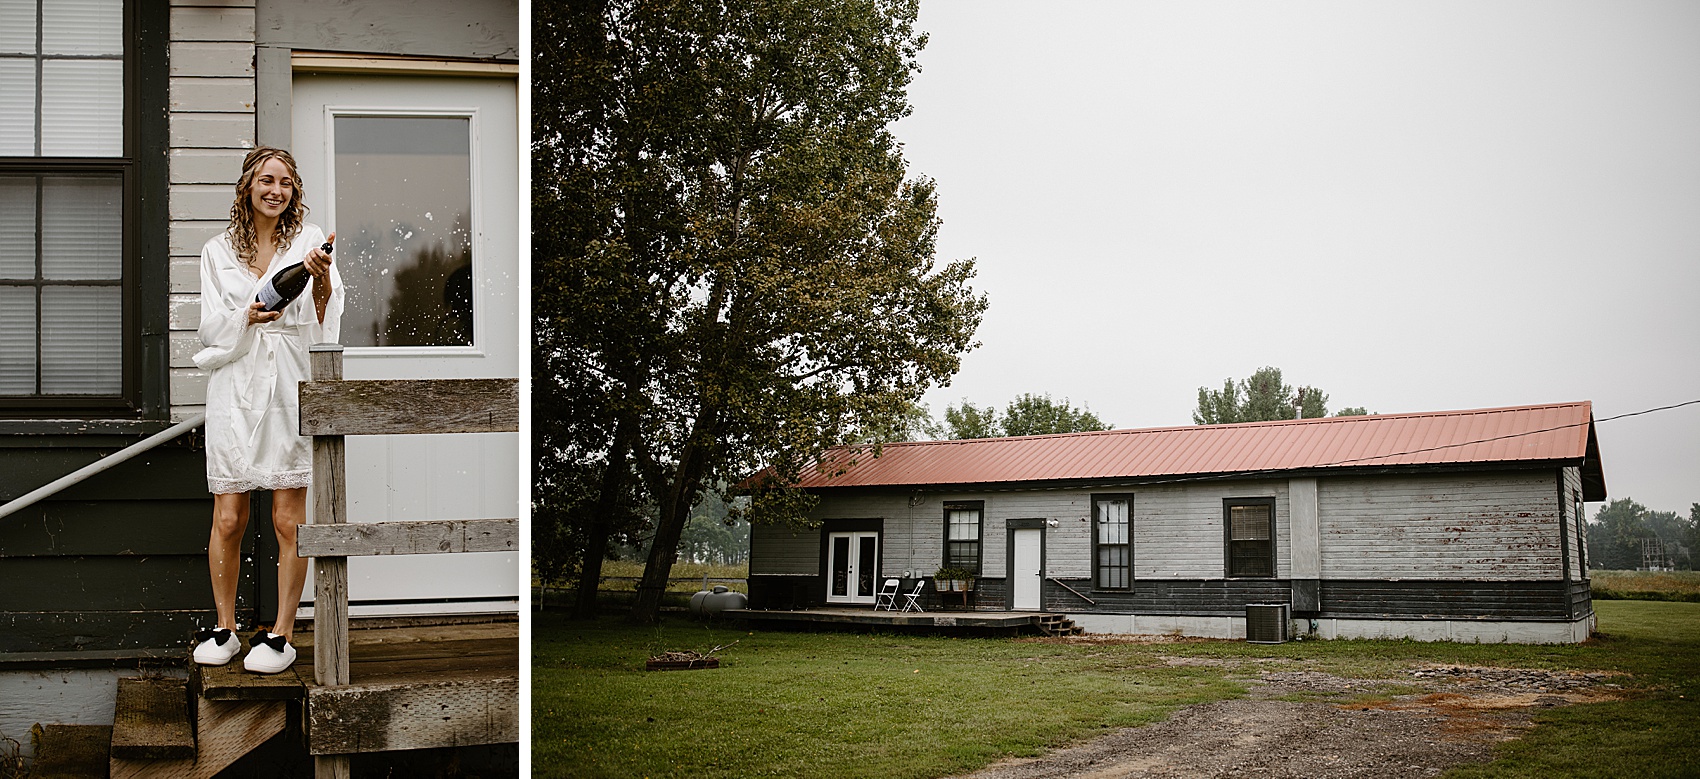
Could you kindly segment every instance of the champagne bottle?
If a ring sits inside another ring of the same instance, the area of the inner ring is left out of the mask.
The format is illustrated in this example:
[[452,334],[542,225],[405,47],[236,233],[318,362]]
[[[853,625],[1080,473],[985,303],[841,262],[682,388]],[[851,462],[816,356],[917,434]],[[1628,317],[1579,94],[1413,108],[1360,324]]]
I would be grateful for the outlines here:
[[[263,304],[263,310],[267,312],[278,311],[287,306],[307,288],[311,278],[302,261],[287,267],[275,274],[259,291],[256,300]],[[326,242],[319,248],[328,255],[335,249],[330,242]]]

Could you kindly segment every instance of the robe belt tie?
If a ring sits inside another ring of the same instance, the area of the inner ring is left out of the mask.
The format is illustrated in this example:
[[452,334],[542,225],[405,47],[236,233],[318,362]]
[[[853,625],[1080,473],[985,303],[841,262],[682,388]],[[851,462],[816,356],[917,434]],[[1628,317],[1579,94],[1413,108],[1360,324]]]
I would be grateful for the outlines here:
[[305,325],[273,325],[263,324],[258,326],[256,342],[253,349],[262,350],[263,357],[259,362],[259,370],[251,375],[244,396],[251,399],[264,399],[253,407],[258,412],[255,416],[252,429],[247,432],[247,447],[252,450],[276,394],[278,381],[278,350],[296,348],[289,340],[304,342],[308,339]]

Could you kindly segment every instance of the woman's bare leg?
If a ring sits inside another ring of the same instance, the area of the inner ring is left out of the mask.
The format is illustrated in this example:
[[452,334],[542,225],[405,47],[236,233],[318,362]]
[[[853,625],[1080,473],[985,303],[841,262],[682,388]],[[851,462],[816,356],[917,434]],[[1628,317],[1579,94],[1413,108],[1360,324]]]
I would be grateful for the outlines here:
[[277,617],[271,632],[292,639],[295,615],[300,602],[307,569],[307,559],[296,556],[296,527],[305,521],[306,488],[274,490],[272,511],[274,528],[279,546],[278,575],[278,604]]
[[245,493],[214,494],[213,519],[209,542],[209,563],[218,627],[235,630],[237,626],[235,608],[240,572],[242,535],[246,527],[249,516],[249,495]]

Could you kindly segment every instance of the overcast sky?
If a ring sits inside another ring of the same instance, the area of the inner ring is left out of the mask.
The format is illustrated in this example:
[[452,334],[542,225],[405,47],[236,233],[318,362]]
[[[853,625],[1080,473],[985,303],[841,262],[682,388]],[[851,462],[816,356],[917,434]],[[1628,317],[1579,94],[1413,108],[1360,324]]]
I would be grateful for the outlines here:
[[[927,395],[934,413],[961,399],[1001,407],[1022,391],[1064,396],[1123,429],[1188,424],[1198,390],[1273,364],[1291,384],[1321,387],[1332,410],[1352,405],[1390,413],[1591,400],[1596,420],[1700,397],[1700,2],[1670,2],[1008,2],[923,0],[919,26],[931,36],[910,92],[914,114],[895,126],[913,174],[938,180],[941,259],[978,258],[977,286],[992,304],[954,385]],[[1597,426],[1609,495],[1684,514],[1700,497],[1700,404]]]

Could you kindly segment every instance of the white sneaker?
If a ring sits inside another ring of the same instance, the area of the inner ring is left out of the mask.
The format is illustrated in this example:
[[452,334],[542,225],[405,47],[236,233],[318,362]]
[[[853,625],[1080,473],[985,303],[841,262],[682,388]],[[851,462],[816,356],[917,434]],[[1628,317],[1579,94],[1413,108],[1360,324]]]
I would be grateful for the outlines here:
[[254,634],[250,641],[250,650],[244,660],[244,668],[252,673],[273,674],[281,672],[290,667],[297,657],[296,649],[289,644],[286,638],[266,631]]
[[229,628],[197,630],[195,638],[198,643],[193,653],[193,659],[197,664],[219,666],[228,663],[240,650],[240,641]]

